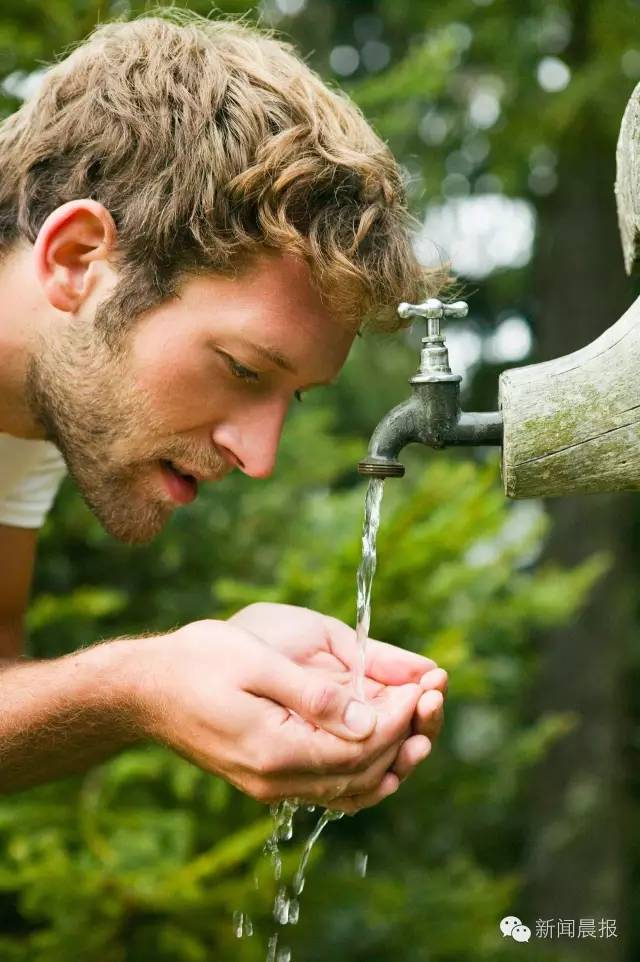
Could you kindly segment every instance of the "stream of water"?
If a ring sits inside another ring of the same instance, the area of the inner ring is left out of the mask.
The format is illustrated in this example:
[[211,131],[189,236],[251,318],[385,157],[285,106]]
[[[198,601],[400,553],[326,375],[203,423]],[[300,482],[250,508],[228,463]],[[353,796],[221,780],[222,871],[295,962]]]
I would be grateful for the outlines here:
[[353,686],[356,697],[366,701],[364,686],[367,641],[369,633],[371,616],[371,597],[372,585],[376,567],[376,541],[380,518],[384,479],[372,478],[369,482],[365,499],[365,510],[363,527],[361,560],[357,571],[356,584],[356,637],[358,648],[358,659],[353,671]]
[[[361,700],[366,701],[364,686],[367,641],[370,627],[372,585],[376,567],[376,538],[379,525],[384,480],[371,478],[366,492],[361,557],[356,579],[356,628],[357,658],[352,669],[352,684],[355,696]],[[291,886],[291,894],[285,883],[278,886],[273,908],[274,920],[281,926],[297,924],[300,910],[299,899],[304,888],[307,867],[313,847],[328,823],[342,818],[344,813],[325,809],[307,838]],[[275,881],[279,882],[282,875],[282,857],[280,851],[280,842],[292,840],[295,815],[302,806],[298,799],[285,799],[271,808],[272,832],[264,847],[264,852],[271,860]],[[291,962],[291,949],[285,946],[278,947],[280,931],[276,931],[268,941],[266,962]],[[239,911],[234,913],[234,932],[238,938],[253,935],[253,927],[249,916]],[[367,868],[367,854],[359,851],[356,856],[355,870],[359,876],[365,877]],[[312,813],[315,809],[315,805],[303,806]]]

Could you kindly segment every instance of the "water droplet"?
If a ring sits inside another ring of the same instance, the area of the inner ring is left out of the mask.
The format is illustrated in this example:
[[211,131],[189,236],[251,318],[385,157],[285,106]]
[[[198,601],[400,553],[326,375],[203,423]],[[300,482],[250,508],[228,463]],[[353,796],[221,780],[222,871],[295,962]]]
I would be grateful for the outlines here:
[[306,811],[310,813],[311,813],[315,812],[316,808],[315,804],[311,804],[306,806]]
[[288,924],[297,924],[299,919],[299,911],[300,909],[299,902],[296,898],[292,898],[289,905],[288,920]]
[[289,819],[288,821],[284,822],[280,830],[280,839],[287,841],[291,839],[293,834],[293,828],[292,823]]
[[253,925],[251,919],[247,916],[245,916],[245,936],[249,937],[253,936]]
[[290,962],[291,958],[291,951],[288,947],[284,947],[280,949],[277,955],[277,962]]
[[285,885],[281,886],[278,891],[274,904],[273,914],[276,921],[282,925],[286,925],[289,917],[289,906],[290,902]]
[[364,878],[367,872],[368,854],[362,851],[357,851],[355,857],[355,866],[356,874],[361,877]]
[[278,937],[277,932],[268,940],[268,947],[266,959],[266,962],[276,962],[276,953]]
[[244,929],[244,912],[237,910],[233,914],[233,925],[234,933],[237,938],[242,938]]
[[278,844],[280,840],[291,840],[293,833],[293,818],[299,807],[299,799],[291,798],[270,806],[272,821],[272,832],[270,837],[266,842],[263,849],[264,853],[270,856],[276,881],[280,879],[282,871],[282,864]]

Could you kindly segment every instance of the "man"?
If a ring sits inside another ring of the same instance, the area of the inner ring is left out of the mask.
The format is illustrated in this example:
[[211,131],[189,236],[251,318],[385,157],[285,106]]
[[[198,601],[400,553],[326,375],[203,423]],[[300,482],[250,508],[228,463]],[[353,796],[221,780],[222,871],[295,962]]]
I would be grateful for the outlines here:
[[367,664],[367,704],[353,699],[349,671],[356,658],[353,629],[330,617],[289,606],[253,604],[226,621],[201,621],[161,636],[114,640],[49,662],[20,661],[22,621],[30,584],[37,532],[65,467],[106,531],[129,543],[152,539],[177,507],[193,500],[202,481],[219,481],[234,467],[257,479],[271,474],[287,408],[298,393],[336,378],[362,319],[393,330],[396,302],[424,295],[425,277],[411,250],[401,180],[391,155],[347,98],[328,90],[288,46],[239,24],[207,21],[185,15],[106,25],[48,73],[40,91],[0,127],[0,520],[0,603],[3,668],[0,674],[0,791],[11,791],[88,767],[138,738],[155,738],[262,801],[295,796],[352,813],[390,794],[428,753],[441,724],[446,674],[428,659],[371,640]]

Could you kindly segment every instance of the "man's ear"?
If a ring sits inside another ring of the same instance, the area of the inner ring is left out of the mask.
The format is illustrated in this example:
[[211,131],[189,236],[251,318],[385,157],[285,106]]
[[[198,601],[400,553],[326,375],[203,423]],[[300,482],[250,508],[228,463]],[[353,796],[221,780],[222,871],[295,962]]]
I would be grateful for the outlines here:
[[52,212],[41,227],[34,246],[35,267],[39,281],[48,300],[53,307],[61,311],[72,312],[77,310],[90,292],[95,274],[90,269],[93,263],[107,260],[115,246],[117,233],[112,216],[102,204],[90,199],[69,201]]

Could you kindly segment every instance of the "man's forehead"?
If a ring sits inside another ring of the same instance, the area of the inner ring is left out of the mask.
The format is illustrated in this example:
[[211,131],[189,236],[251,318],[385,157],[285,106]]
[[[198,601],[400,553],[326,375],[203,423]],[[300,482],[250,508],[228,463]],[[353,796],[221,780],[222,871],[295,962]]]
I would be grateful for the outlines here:
[[306,359],[309,349],[332,354],[347,353],[356,332],[330,311],[312,282],[308,267],[301,258],[286,254],[270,254],[258,258],[238,275],[194,279],[196,285],[200,282],[209,293],[202,301],[214,329],[223,330],[237,342],[253,349],[267,360],[283,370],[296,373],[297,357]]
[[[211,273],[186,279],[181,289],[178,302],[189,318],[189,326],[205,336],[209,346],[227,351],[248,366],[264,364],[289,373],[307,387],[333,383],[346,360],[356,332],[330,311],[311,281],[309,269],[299,256],[269,254],[257,258],[235,275]],[[172,327],[175,316],[165,318]],[[168,316],[176,310],[172,308],[168,305]]]

